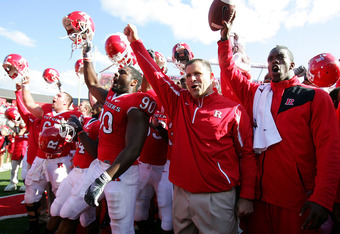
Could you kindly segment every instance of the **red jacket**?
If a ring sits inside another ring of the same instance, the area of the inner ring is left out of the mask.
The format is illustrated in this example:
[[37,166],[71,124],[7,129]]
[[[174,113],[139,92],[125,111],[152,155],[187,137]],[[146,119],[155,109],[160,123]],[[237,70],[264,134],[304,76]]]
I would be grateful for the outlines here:
[[[317,203],[332,211],[339,175],[340,164],[339,159],[340,155],[339,132],[336,121],[336,117],[333,104],[328,94],[320,89],[300,84],[296,76],[291,79],[271,84],[273,95],[271,111],[282,141],[269,147],[265,152],[260,155],[260,165],[257,177],[256,198],[278,206],[299,210],[307,199]],[[221,88],[229,84],[247,110],[249,115],[253,116],[252,111],[255,92],[259,84],[253,83],[243,76],[236,68],[232,59],[231,45],[227,41],[218,43],[218,53],[222,76]]]
[[194,99],[188,91],[179,87],[166,76],[152,59],[140,41],[134,41],[131,46],[137,58],[139,65],[147,79],[152,86],[165,110],[173,122],[175,139],[174,139],[169,174],[169,178],[172,183],[192,193],[203,193],[228,191],[240,183],[241,187],[240,196],[243,198],[254,199],[254,191],[256,168],[256,160],[252,148],[252,131],[248,115],[242,106],[220,95],[216,92],[198,99]]

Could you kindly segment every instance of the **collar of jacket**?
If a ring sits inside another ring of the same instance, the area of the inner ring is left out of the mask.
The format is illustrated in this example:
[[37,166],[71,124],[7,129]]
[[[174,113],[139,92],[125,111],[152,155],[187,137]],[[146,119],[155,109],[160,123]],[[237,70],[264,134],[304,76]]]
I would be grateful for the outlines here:
[[271,82],[271,87],[273,91],[276,91],[289,88],[290,87],[294,86],[298,84],[300,84],[300,82],[297,76],[294,76],[294,77],[288,80],[284,80],[276,83],[277,82]]

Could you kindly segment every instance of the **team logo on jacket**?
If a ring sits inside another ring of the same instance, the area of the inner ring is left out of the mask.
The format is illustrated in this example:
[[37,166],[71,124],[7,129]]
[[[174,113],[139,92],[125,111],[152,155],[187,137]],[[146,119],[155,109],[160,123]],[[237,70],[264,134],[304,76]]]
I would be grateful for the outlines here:
[[288,98],[287,99],[285,103],[285,105],[293,106],[294,105],[294,101],[296,100]]
[[222,118],[222,112],[217,110],[215,110],[214,117],[218,118]]

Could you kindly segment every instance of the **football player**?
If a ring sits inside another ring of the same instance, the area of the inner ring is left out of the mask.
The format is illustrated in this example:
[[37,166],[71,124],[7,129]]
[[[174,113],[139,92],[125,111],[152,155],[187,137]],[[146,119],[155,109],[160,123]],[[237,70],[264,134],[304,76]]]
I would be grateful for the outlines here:
[[[172,192],[173,185],[168,179],[168,170],[170,161],[167,158],[168,133],[166,129],[167,127],[167,117],[162,107],[158,104],[158,108],[155,113],[150,124],[148,135],[138,161],[140,162],[139,168],[140,174],[139,188],[136,205],[135,216],[135,220],[141,233],[149,233],[152,225],[151,221],[152,221],[154,217],[149,217],[150,202],[154,202],[152,198],[156,193],[158,208],[158,214],[162,222],[160,227],[166,232],[172,232]],[[166,59],[161,53],[152,50],[148,50],[149,53],[163,71],[166,71]],[[157,100],[157,96],[151,86],[144,77],[141,86],[141,91],[147,93],[152,96]]]
[[[9,184],[5,187],[4,191],[14,191],[17,189],[18,179],[18,175],[19,167],[23,158],[26,153],[28,136],[26,125],[19,113],[17,109],[17,108],[12,107],[14,108],[8,108],[5,113],[5,115],[9,122],[11,122],[12,123],[8,125],[13,125],[12,129],[14,133],[13,132],[14,140],[13,151],[11,157],[11,167],[12,165],[11,173],[11,177],[10,184]],[[23,186],[22,191],[24,188]]]
[[[81,213],[90,206],[98,206],[98,201],[105,196],[107,203],[112,233],[134,233],[134,224],[133,219],[137,193],[137,187],[139,178],[138,163],[136,160],[140,153],[147,134],[149,119],[153,114],[157,106],[155,100],[147,94],[137,92],[142,80],[141,74],[133,66],[128,66],[121,68],[115,76],[113,81],[112,88],[108,91],[101,87],[98,80],[91,59],[92,47],[89,42],[83,50],[84,68],[85,82],[91,94],[96,98],[99,103],[103,104],[103,110],[100,119],[100,125],[98,147],[96,141],[83,143],[86,148],[91,146],[90,144],[94,143],[92,147],[98,148],[98,158],[93,161],[88,170],[86,179],[82,183],[81,187],[88,188],[86,195],[87,204],[83,199],[85,194],[79,194],[82,196],[72,202],[73,206],[78,207],[78,212],[74,214],[74,219],[78,218]],[[80,132],[78,136],[86,133]]]
[[[58,142],[53,142],[54,138],[48,139],[54,135],[50,134],[40,134],[47,130],[53,132],[53,128],[58,126],[72,115],[79,117],[82,115],[79,111],[68,111],[73,101],[72,97],[67,92],[61,92],[55,95],[52,104],[46,104],[42,106],[38,105],[34,100],[29,90],[29,86],[30,78],[28,77],[22,86],[22,93],[23,101],[28,111],[32,113],[35,117],[40,119],[39,140],[40,147],[37,152],[37,156],[34,160],[32,166],[28,172],[25,182],[26,186],[25,199],[26,207],[28,212],[29,224],[28,231],[35,232],[39,229],[39,225],[38,221],[39,215],[40,200],[48,182],[49,181],[52,187],[52,192],[55,194],[61,182],[67,175],[71,168],[71,159],[74,153],[75,145],[71,142],[64,142],[61,144],[52,144]],[[54,230],[60,221],[60,217],[51,217],[46,227],[47,230]],[[55,135],[59,141],[60,135]],[[45,151],[41,148],[45,146]]]
[[[60,216],[62,220],[57,232],[64,233],[75,233],[78,222],[78,219],[73,219],[74,214],[71,209],[73,200],[79,199],[79,196],[85,188],[81,187],[80,181],[84,180],[89,166],[97,156],[97,152],[96,148],[87,149],[83,146],[82,141],[86,135],[93,140],[97,140],[100,123],[96,114],[95,118],[90,117],[92,109],[88,100],[83,100],[79,106],[79,110],[84,116],[84,124],[81,123],[77,117],[73,116],[69,117],[68,123],[75,127],[77,134],[84,130],[86,133],[79,137],[77,144],[76,152],[73,158],[73,169],[61,183],[56,195],[56,198],[51,206],[51,216]],[[80,215],[80,224],[84,227],[90,228],[88,229],[89,233],[93,233],[90,229],[96,226],[93,222],[96,218],[96,209],[92,207]],[[94,225],[89,226],[92,222]]]

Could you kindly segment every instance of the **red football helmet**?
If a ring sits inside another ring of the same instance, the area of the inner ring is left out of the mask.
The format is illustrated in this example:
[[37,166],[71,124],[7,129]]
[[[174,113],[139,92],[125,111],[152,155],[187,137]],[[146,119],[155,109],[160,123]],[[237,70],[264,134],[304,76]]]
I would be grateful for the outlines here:
[[339,79],[340,75],[340,64],[339,60],[329,53],[323,53],[316,56],[309,60],[308,64],[308,68],[307,77],[310,82],[315,85],[319,87],[327,87],[331,86],[336,83]]
[[22,79],[20,83],[24,82],[25,80],[29,75],[29,70],[28,63],[26,59],[20,55],[16,54],[10,54],[4,58],[3,67],[11,79],[16,79],[18,76],[19,73],[22,77]]
[[59,154],[62,152],[65,145],[73,140],[73,138],[76,134],[74,129],[71,125],[65,124],[56,124],[53,126],[44,128],[42,132],[39,135],[38,141],[39,145],[39,146],[45,153],[52,154]]
[[44,70],[43,75],[42,75],[45,81],[49,84],[53,84],[58,83],[60,79],[59,74],[59,72],[55,69],[52,68],[48,68]]
[[78,46],[83,44],[86,40],[92,40],[94,35],[95,30],[95,26],[93,21],[91,17],[86,13],[81,11],[74,11],[63,18],[62,22],[64,27],[66,30],[69,38],[73,41],[73,45],[77,48],[78,48]]
[[7,108],[5,112],[5,117],[9,120],[14,121],[18,121],[20,117],[20,115],[17,109],[13,107],[11,108]]
[[193,59],[194,57],[194,55],[190,48],[188,44],[181,42],[183,43],[178,43],[173,47],[172,54],[172,60],[173,62],[179,70],[180,70],[181,74],[185,74],[184,67],[185,69],[185,65],[188,61]]
[[164,73],[168,72],[167,71],[167,60],[163,54],[157,51],[155,51],[155,60],[156,62]]
[[113,34],[109,36],[106,40],[105,47],[106,53],[109,58],[114,64],[118,66],[119,69],[129,65],[133,66],[137,65],[137,60],[129,44],[125,35],[118,33],[117,34]]
[[83,59],[78,59],[75,64],[75,71],[77,75],[85,73],[84,72],[84,66]]

